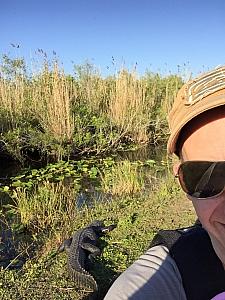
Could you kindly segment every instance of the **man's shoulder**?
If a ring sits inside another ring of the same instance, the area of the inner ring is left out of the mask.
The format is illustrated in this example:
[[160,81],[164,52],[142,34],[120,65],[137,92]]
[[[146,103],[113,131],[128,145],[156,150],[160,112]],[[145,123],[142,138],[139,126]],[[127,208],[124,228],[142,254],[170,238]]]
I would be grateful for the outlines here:
[[[156,245],[166,246],[172,259],[174,260],[181,276],[185,292],[187,299],[211,299],[212,297],[220,292],[225,290],[225,285],[224,283],[225,275],[222,263],[217,256],[212,245],[211,240],[206,230],[200,226],[191,226],[191,227],[172,230],[165,230],[159,231],[153,240],[151,245],[154,249]],[[194,281],[196,284],[192,285]]]
[[157,234],[156,234],[151,242],[150,247],[150,248],[159,245],[163,245],[167,247],[170,251],[175,245],[182,243],[180,242],[185,243],[185,242],[189,243],[189,240],[192,239],[192,240],[197,238],[200,236],[205,239],[208,239],[208,235],[207,233],[202,227],[200,223],[197,223],[193,225],[192,226],[179,228],[170,230],[172,229],[159,230]]
[[174,260],[171,256],[167,247],[163,245],[157,245],[149,249],[124,272],[119,277],[111,288],[105,299],[109,300],[113,299],[114,300],[130,299],[141,300],[153,299],[164,300],[164,299],[171,300],[187,300],[183,289],[181,276]]

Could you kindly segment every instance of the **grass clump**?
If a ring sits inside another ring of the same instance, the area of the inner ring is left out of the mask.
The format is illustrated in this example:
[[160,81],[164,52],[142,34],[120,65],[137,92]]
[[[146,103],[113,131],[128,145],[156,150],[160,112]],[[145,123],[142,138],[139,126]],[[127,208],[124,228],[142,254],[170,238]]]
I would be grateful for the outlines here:
[[137,163],[132,163],[128,160],[124,160],[119,162],[109,169],[104,169],[101,177],[102,185],[103,192],[108,194],[121,196],[128,194],[135,194],[143,190],[144,186],[144,175],[142,171],[139,167]]
[[70,227],[70,220],[77,217],[75,213],[77,204],[76,202],[77,190],[70,186],[65,187],[61,182],[57,183],[52,183],[45,181],[35,187],[33,191],[30,191],[25,188],[18,188],[14,191],[13,196],[15,204],[14,204],[13,208],[18,212],[20,221],[25,226],[34,228],[37,231],[44,230],[49,228],[53,229],[58,226],[59,222],[62,224],[68,224]]

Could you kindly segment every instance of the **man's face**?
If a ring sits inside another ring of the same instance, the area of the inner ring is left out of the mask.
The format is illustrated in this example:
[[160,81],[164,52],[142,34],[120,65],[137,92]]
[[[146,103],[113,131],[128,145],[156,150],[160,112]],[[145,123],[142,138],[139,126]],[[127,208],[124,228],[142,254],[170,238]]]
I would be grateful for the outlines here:
[[[191,124],[190,132],[183,144],[181,151],[182,157],[182,161],[193,160],[218,161],[225,161],[225,109],[221,107],[220,109],[213,110],[209,113],[203,114],[193,122]],[[225,192],[224,192],[218,196],[211,199],[209,198],[203,200],[188,196],[188,198],[192,201],[198,217],[202,224],[209,234],[215,251],[225,266]]]

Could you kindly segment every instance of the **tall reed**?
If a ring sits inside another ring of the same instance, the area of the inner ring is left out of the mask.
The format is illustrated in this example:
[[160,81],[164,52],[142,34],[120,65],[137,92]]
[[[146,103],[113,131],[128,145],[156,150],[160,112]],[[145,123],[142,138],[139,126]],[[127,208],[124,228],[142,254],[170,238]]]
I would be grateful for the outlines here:
[[[73,76],[66,74],[56,59],[52,62],[44,61],[39,71],[31,73],[14,69],[14,60],[7,59],[7,62],[11,68],[3,68],[2,75],[0,79],[0,128],[3,135],[8,131],[17,129],[22,132],[26,132],[26,146],[33,137],[41,131],[40,139],[47,139],[62,145],[69,144],[78,152],[99,152],[131,143],[140,145],[149,143],[156,144],[164,141],[168,131],[166,119],[174,97],[182,82],[181,77],[174,75],[163,77],[159,74],[147,73],[140,77],[135,71],[129,71],[123,68],[111,76],[104,78],[96,68],[89,64],[76,67],[77,73]],[[24,133],[22,137],[17,133],[19,145],[24,139]],[[6,136],[6,143],[12,143]],[[23,67],[22,61],[18,60],[21,66]],[[52,145],[48,145],[48,150]]]
[[147,142],[148,138],[147,134],[147,130],[149,114],[149,106],[146,102],[146,84],[142,81],[137,78],[137,74],[134,72],[130,73],[126,70],[121,70],[115,79],[115,83],[110,91],[110,98],[108,111],[108,115],[112,123],[119,127],[122,135],[130,135],[133,140],[138,143]]
[[71,99],[74,93],[72,82],[68,80],[63,70],[60,70],[59,65],[55,61],[52,71],[46,62],[40,75],[34,77],[32,82],[31,89],[30,88],[32,103],[32,107],[31,111],[38,117],[45,131],[53,135],[53,137],[60,140],[65,139],[71,140],[74,129],[74,122],[73,117],[71,111]]

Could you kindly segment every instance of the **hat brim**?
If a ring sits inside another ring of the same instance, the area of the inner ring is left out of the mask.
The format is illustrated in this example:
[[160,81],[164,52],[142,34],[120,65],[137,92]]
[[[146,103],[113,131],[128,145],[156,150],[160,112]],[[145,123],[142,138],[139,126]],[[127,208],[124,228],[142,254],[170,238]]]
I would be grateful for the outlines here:
[[173,121],[176,125],[173,129],[169,138],[167,145],[167,150],[170,155],[176,151],[176,145],[181,129],[189,122],[194,118],[200,114],[211,109],[215,108],[219,106],[225,105],[225,90],[223,89],[221,90],[216,92],[216,93],[209,95],[202,99],[198,102],[191,106],[194,109],[190,109],[190,105],[186,105],[186,106],[181,102],[180,101],[173,112],[176,116],[176,117]]

